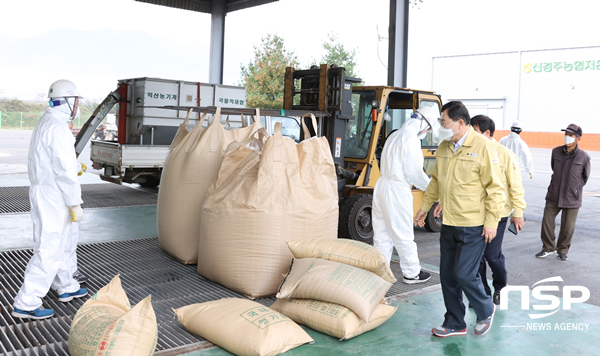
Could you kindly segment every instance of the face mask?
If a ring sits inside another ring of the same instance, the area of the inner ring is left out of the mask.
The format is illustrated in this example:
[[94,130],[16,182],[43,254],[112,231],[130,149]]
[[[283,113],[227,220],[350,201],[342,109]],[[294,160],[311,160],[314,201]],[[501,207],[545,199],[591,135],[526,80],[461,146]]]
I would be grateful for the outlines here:
[[458,124],[458,121],[457,121],[452,128],[449,129],[442,127],[439,128],[439,137],[441,141],[446,141],[450,139],[454,134],[455,132],[453,131],[454,127]]
[[575,138],[570,136],[565,135],[564,138],[565,144],[569,145],[570,144],[574,143],[575,142]]

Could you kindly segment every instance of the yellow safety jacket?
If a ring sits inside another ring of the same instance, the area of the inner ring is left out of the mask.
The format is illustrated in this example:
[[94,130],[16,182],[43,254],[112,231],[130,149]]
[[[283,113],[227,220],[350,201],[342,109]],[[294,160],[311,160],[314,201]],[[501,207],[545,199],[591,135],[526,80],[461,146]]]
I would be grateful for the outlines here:
[[525,195],[517,156],[509,149],[502,145],[492,138],[490,141],[495,149],[499,159],[501,173],[501,180],[505,188],[505,193],[507,197],[506,203],[501,213],[501,218],[508,217],[510,214],[512,209],[514,208],[513,217],[521,218],[526,207],[524,196]]
[[465,141],[454,153],[454,144],[450,141],[443,141],[439,146],[436,156],[436,165],[432,174],[431,182],[426,190],[421,209],[427,213],[435,201],[439,200],[443,207],[443,224],[451,226],[471,227],[484,225],[486,227],[496,229],[506,202],[505,188],[501,180],[501,174],[498,156],[490,140],[474,131],[470,126]]

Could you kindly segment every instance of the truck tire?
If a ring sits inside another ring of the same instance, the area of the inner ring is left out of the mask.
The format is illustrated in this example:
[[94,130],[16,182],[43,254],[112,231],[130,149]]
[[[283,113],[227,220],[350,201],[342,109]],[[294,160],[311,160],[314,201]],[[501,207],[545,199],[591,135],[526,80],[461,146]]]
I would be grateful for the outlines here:
[[440,232],[441,230],[442,223],[443,219],[443,213],[440,213],[440,218],[435,218],[433,213],[435,208],[439,203],[437,202],[435,203],[434,203],[427,215],[425,219],[425,229],[430,232]]
[[338,236],[342,238],[348,238],[369,244],[373,244],[373,228],[371,215],[372,211],[373,196],[370,194],[359,193],[346,198],[340,206],[339,219]]

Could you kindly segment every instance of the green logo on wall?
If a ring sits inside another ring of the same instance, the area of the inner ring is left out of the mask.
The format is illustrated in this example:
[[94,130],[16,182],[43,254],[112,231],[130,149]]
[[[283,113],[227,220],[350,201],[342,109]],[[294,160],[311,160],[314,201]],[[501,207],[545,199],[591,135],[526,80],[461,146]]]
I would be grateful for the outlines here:
[[562,71],[566,72],[577,71],[600,70],[600,60],[588,60],[584,61],[564,62],[549,62],[531,63],[527,63],[523,65],[523,72],[528,73],[535,72],[533,73],[550,72],[558,72]]

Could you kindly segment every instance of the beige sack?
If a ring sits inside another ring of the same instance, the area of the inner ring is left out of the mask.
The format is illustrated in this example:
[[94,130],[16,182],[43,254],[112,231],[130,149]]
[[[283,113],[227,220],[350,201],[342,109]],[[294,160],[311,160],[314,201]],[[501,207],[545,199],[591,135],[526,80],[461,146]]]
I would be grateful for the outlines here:
[[372,246],[358,241],[347,239],[337,239],[335,240],[308,240],[288,243],[288,246],[295,258],[316,258],[329,260],[346,264],[370,271],[376,274],[388,282],[393,283],[397,281],[393,274],[385,257],[378,249]]
[[293,140],[281,135],[281,123],[277,123],[274,136],[268,138],[261,153],[235,142],[230,146],[222,164],[218,179],[211,189],[202,209],[201,222],[201,237],[199,243],[198,274],[252,298],[276,294],[293,257],[285,243],[307,239],[333,239],[337,238],[338,212],[338,196],[334,164],[326,137],[310,138],[298,144]]
[[229,144],[234,141],[247,141],[262,127],[258,118],[253,125],[233,130],[227,130],[220,122],[220,108],[217,108],[213,121],[206,129],[201,128],[207,112],[201,117],[196,126],[192,131],[180,138],[181,126],[171,150],[166,160],[161,179],[157,205],[157,222],[159,242],[168,253],[184,263],[197,263],[198,243],[200,232],[199,226],[201,209],[209,188],[217,178],[223,157]]
[[281,299],[271,305],[271,309],[280,312],[296,322],[307,326],[312,329],[337,338],[343,340],[349,339],[376,328],[381,325],[391,317],[398,308],[382,304],[377,305],[372,314],[368,323],[363,321],[351,310],[341,305],[322,301],[307,299]]
[[148,356],[154,353],[157,341],[157,326],[156,317],[151,304],[151,296],[147,297],[132,308],[122,287],[120,279],[117,274],[109,284],[105,286],[84,303],[75,316],[71,324],[68,341],[68,349],[71,356],[103,355],[118,356]]
[[169,155],[170,155],[172,151],[176,148],[183,139],[189,132],[187,128],[189,117],[194,109],[190,109],[187,114],[185,119],[183,123],[179,126],[175,136],[170,146],[169,151]]
[[289,273],[282,284],[277,295],[278,299],[288,298],[301,299],[314,299],[343,305],[356,313],[362,320],[369,322],[371,314],[375,308],[385,296],[392,284],[371,272],[345,264],[326,260],[310,258],[294,259]]
[[179,321],[188,330],[227,350],[236,355],[251,356],[262,356],[277,355],[286,351],[307,343],[314,343],[313,339],[298,325],[284,315],[258,303],[249,300],[234,298],[226,298],[220,300],[190,305],[175,310]]

